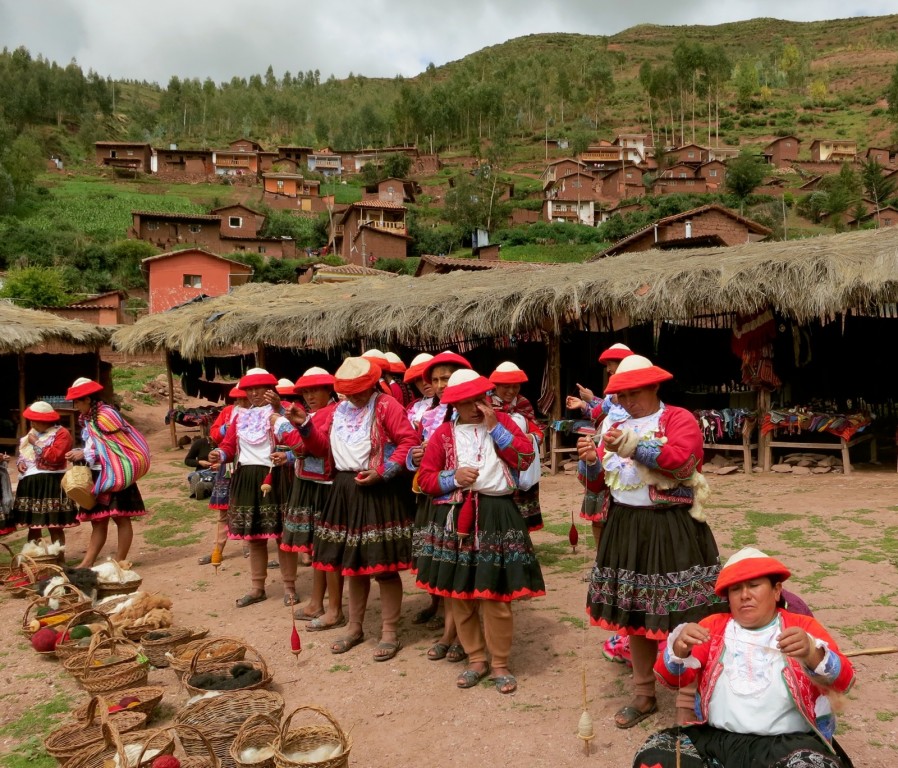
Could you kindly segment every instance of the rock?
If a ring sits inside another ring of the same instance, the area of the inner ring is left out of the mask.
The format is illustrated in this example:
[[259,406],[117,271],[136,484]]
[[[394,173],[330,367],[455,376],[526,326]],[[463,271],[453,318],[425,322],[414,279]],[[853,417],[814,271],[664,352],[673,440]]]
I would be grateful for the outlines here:
[[812,474],[823,474],[831,472],[831,467],[827,466],[819,466],[811,469]]
[[761,473],[765,470],[759,465],[757,465],[752,468],[753,473]]
[[737,471],[739,467],[732,465],[728,465],[730,466],[720,467],[717,471],[717,475],[727,475]]
[[776,464],[771,467],[771,471],[779,473],[790,473],[793,471],[793,467],[788,464]]
[[793,454],[794,455],[789,455],[785,457],[782,461],[783,464],[791,465],[795,465],[802,460],[801,456]]
[[803,459],[798,462],[796,466],[800,468],[807,468],[812,466],[813,462],[807,459]]
[[725,457],[721,454],[717,454],[712,458],[710,463],[717,467],[721,467],[726,465],[727,461]]
[[795,466],[792,470],[792,474],[797,475],[811,475],[811,469],[807,466]]
[[830,467],[835,466],[837,461],[836,457],[832,456],[826,456],[818,460],[818,466],[823,467]]

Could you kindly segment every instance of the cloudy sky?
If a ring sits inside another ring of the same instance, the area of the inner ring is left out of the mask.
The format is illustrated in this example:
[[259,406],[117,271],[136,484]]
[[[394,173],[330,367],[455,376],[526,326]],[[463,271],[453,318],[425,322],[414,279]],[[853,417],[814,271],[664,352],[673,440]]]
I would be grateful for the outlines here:
[[12,48],[22,45],[64,65],[74,57],[86,71],[90,67],[105,76],[167,82],[171,76],[211,78],[217,82],[264,72],[271,63],[276,74],[319,69],[324,80],[330,73],[342,78],[351,72],[372,76],[416,75],[432,62],[438,65],[511,38],[533,33],[556,32],[612,34],[639,23],[708,25],[763,16],[802,21],[895,13],[896,0],[699,0],[623,2],[607,0],[345,0],[313,3],[287,0],[0,0],[0,45]]

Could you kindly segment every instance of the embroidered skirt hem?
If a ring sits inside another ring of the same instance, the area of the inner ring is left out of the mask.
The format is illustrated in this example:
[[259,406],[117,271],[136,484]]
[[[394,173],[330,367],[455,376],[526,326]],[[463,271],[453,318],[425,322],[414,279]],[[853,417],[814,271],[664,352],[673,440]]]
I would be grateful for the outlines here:
[[36,529],[47,528],[67,528],[79,525],[77,518],[77,507],[66,495],[61,488],[62,473],[39,472],[21,479],[18,484],[13,508],[12,517],[18,525]]
[[[264,466],[248,465],[238,465],[231,479],[230,502],[228,509],[228,538],[238,540],[254,540],[278,538],[281,534],[284,503],[281,494],[282,479],[274,476],[285,471],[284,466],[273,469]],[[264,496],[261,487],[268,473],[272,473],[272,489]]]
[[[98,504],[90,510],[79,509],[77,516],[79,522],[91,522],[103,519],[127,517],[131,518],[145,516],[147,512],[140,492],[136,483],[120,491],[111,493],[107,502]],[[99,471],[93,470],[92,474],[95,481],[99,475]]]
[[294,477],[289,500],[284,516],[283,528],[280,549],[290,552],[312,553],[315,522],[320,519],[327,502],[331,485]]

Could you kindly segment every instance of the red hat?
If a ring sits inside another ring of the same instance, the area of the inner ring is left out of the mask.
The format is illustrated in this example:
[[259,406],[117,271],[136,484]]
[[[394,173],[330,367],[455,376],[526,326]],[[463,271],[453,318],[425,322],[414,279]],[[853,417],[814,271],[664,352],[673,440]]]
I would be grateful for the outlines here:
[[634,354],[630,348],[623,344],[616,343],[601,353],[598,359],[599,362],[603,364],[614,361],[620,361]]
[[427,364],[433,359],[433,355],[426,353],[421,353],[414,357],[410,365],[404,373],[403,380],[406,383],[410,383],[416,379],[423,377],[424,370]]
[[361,356],[375,363],[380,368],[382,372],[391,370],[390,362],[385,353],[377,349],[371,349],[361,354]]
[[715,593],[721,597],[725,597],[729,587],[742,582],[766,576],[775,576],[781,581],[788,579],[791,574],[788,568],[778,560],[753,547],[746,547],[732,555],[726,562],[719,574],[715,586]]
[[329,373],[324,369],[319,367],[312,367],[304,372],[297,380],[295,384],[295,393],[304,388],[315,388],[322,387],[334,389],[334,376]]
[[391,352],[386,352],[385,356],[390,366],[388,370],[392,373],[397,374],[402,374],[407,370],[406,366],[399,356],[395,353]]
[[515,364],[507,361],[499,364],[488,379],[495,384],[520,384],[528,381],[527,374]]
[[261,386],[274,388],[278,385],[278,381],[273,375],[263,368],[250,368],[240,380],[238,384],[239,388],[245,390],[248,388]]
[[71,401],[83,398],[102,391],[104,387],[96,381],[83,377],[75,380],[72,385],[67,391],[66,399]]
[[381,376],[381,368],[369,358],[363,357],[350,357],[345,359],[334,375],[334,389],[338,394],[349,395],[357,394],[374,388]]
[[426,383],[430,383],[432,376],[432,370],[439,365],[451,365],[470,370],[472,366],[465,358],[458,354],[450,351],[443,351],[432,358],[426,365],[423,370],[423,377]]
[[653,365],[649,359],[639,355],[631,354],[622,360],[615,374],[611,376],[605,390],[605,394],[614,394],[624,391],[654,385],[672,379],[673,375],[660,367]]
[[246,398],[247,396],[245,391],[236,386],[235,386],[228,392],[228,397],[235,399],[240,398]]
[[53,408],[50,404],[44,401],[36,401],[28,407],[24,409],[23,414],[25,418],[31,421],[46,422],[54,422],[59,420],[60,416]]
[[282,378],[277,381],[276,392],[280,395],[294,395],[294,386],[293,382],[286,378]]
[[468,400],[480,398],[488,392],[493,389],[493,383],[485,377],[470,369],[462,369],[454,372],[450,377],[446,388],[440,398],[441,403],[452,404]]

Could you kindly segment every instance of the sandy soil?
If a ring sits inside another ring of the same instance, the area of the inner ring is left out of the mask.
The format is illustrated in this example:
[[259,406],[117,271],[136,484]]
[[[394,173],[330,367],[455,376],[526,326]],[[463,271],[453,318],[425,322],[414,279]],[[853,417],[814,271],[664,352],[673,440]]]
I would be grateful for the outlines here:
[[[520,681],[517,694],[505,697],[486,685],[463,692],[453,685],[461,666],[426,659],[426,650],[439,634],[411,624],[411,616],[428,602],[407,574],[401,637],[405,647],[391,663],[373,663],[371,654],[380,628],[377,590],[373,588],[364,644],[340,657],[328,652],[333,633],[302,633],[304,651],[297,661],[289,651],[290,620],[276,571],[271,571],[267,601],[239,611],[232,606],[248,585],[248,569],[238,546],[230,545],[218,575],[196,560],[211,550],[212,512],[194,528],[196,544],[155,548],[142,535],[155,526],[138,521],[132,558],[147,588],[172,597],[177,623],[209,626],[213,634],[245,638],[265,657],[289,708],[310,703],[328,708],[354,739],[352,765],[381,768],[416,765],[472,765],[502,756],[508,764],[524,766],[628,766],[637,747],[652,730],[673,724],[673,693],[659,692],[660,713],[627,732],[612,726],[612,713],[627,701],[627,669],[601,659],[601,645],[608,633],[584,626],[585,573],[589,567],[591,542],[584,525],[577,554],[571,555],[565,534],[573,511],[581,495],[574,477],[559,475],[542,479],[543,513],[550,525],[534,537],[543,556],[548,593],[545,598],[515,604],[516,637],[511,666]],[[709,478],[715,493],[710,521],[724,557],[743,545],[755,544],[779,556],[794,569],[790,588],[800,594],[846,650],[895,644],[898,621],[898,479],[893,464],[851,474],[804,477],[735,475]],[[857,684],[843,702],[839,738],[860,768],[892,767],[898,759],[898,655],[856,658]],[[86,699],[57,663],[36,655],[25,645],[20,629],[25,602],[4,598],[0,604],[0,724],[15,721],[24,710],[63,691],[70,695],[73,709]],[[202,510],[205,504],[186,499],[182,451],[169,449],[162,407],[135,406],[129,417],[149,435],[155,458],[152,473],[140,483],[145,498],[174,501]],[[597,735],[588,758],[575,732],[581,709],[583,675]],[[165,716],[186,700],[173,670],[153,670],[149,683],[167,686]],[[88,528],[79,528],[69,535],[69,559],[79,557],[86,543]],[[297,585],[303,597],[308,595],[312,572],[302,569]],[[13,751],[21,739],[0,735],[0,754]]]

